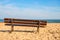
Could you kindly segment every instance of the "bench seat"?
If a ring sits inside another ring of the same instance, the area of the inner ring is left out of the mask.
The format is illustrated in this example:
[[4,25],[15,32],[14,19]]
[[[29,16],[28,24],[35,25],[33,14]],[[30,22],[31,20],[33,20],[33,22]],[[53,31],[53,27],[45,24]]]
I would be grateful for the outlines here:
[[20,19],[8,18],[4,18],[4,21],[5,25],[10,26],[11,26],[11,31],[13,31],[13,27],[15,26],[19,26],[32,27],[37,27],[37,31],[39,32],[39,27],[43,27],[47,25],[47,21],[43,20],[32,20],[24,19]]

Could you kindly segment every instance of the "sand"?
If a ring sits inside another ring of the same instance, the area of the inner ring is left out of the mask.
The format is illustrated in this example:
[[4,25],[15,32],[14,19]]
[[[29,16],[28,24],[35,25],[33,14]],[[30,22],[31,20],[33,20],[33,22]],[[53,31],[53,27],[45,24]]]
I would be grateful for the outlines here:
[[[60,40],[60,23],[47,23],[47,26],[43,27],[40,27],[39,29],[39,33],[36,32],[37,28],[35,27],[26,27],[16,26],[15,25],[14,30],[18,30],[19,31],[14,31],[11,33],[9,33],[9,32],[11,28],[10,26],[5,26],[4,23],[0,23],[0,40]],[[35,31],[33,32],[28,32],[30,31]]]

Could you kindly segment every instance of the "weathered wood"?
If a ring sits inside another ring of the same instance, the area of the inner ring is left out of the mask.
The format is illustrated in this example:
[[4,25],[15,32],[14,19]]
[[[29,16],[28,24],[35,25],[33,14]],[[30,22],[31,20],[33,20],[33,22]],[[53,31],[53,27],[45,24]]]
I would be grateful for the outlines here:
[[5,25],[11,26],[11,33],[14,29],[13,30],[14,26],[22,26],[33,27],[37,27],[37,31],[39,32],[39,27],[43,27],[43,26],[47,25],[47,21],[41,20],[34,20],[22,19],[16,19],[8,18],[4,18]]
[[14,27],[13,26],[13,19],[11,19],[11,32],[12,32]]
[[[30,22],[18,21],[13,21],[13,23],[20,24],[38,24],[38,22]],[[5,21],[5,23],[11,23],[11,21],[9,22],[10,21]]]
[[[34,24],[38,25],[38,22],[32,22],[20,21],[13,21],[13,23],[20,24]],[[40,25],[46,25],[48,23],[41,22],[40,20]],[[11,23],[11,21],[5,21],[5,23]]]
[[[15,21],[28,21],[37,22],[39,20],[34,20],[22,19],[12,19]],[[11,20],[11,18],[4,18],[4,20]]]
[[[29,25],[25,24],[27,25],[23,24],[13,24],[13,26],[22,26],[33,27],[38,27],[38,25]],[[4,24],[10,26],[12,25],[10,24]]]
[[40,20],[38,23],[37,32],[39,32],[40,22]]

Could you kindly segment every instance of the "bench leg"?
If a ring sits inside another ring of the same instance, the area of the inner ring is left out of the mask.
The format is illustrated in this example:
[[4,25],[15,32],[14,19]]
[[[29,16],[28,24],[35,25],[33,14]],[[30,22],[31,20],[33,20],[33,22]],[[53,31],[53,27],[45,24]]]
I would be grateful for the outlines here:
[[37,28],[37,32],[39,33],[39,25]]
[[12,32],[14,27],[12,25],[11,30]]
[[12,24],[10,34],[13,30],[14,26]]

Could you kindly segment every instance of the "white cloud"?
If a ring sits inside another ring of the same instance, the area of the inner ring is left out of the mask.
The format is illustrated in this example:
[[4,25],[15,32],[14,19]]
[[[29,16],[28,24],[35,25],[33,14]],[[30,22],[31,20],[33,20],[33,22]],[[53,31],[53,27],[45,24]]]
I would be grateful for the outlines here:
[[[31,18],[32,19],[33,18],[33,19],[60,19],[59,17],[60,17],[59,15],[60,15],[60,12],[55,12],[53,10],[57,10],[58,11],[58,10],[60,11],[59,8],[54,8],[54,7],[43,7],[39,9],[34,9],[34,8],[21,8],[21,7],[17,7],[13,4],[2,5],[2,4],[0,5],[0,18],[5,18],[5,17],[12,17],[12,18],[29,18],[30,19]],[[52,11],[51,10],[52,10]]]

